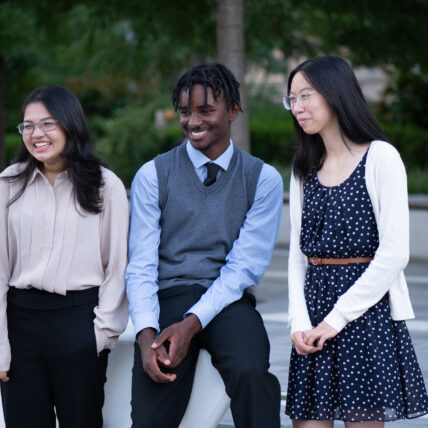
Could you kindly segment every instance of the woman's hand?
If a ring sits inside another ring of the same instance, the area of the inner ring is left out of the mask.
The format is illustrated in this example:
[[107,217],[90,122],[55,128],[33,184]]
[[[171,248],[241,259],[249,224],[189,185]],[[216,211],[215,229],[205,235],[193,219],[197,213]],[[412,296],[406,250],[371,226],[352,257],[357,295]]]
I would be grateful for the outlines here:
[[307,355],[315,352],[319,349],[318,348],[314,346],[306,344],[304,340],[304,332],[300,331],[297,331],[292,334],[291,339],[292,342],[295,348],[298,355]]
[[8,382],[9,381],[8,372],[6,371],[0,371],[0,380],[4,382]]
[[316,351],[322,350],[325,341],[336,336],[339,332],[333,328],[324,321],[322,321],[318,326],[312,329],[303,332],[303,342],[308,346],[316,347]]

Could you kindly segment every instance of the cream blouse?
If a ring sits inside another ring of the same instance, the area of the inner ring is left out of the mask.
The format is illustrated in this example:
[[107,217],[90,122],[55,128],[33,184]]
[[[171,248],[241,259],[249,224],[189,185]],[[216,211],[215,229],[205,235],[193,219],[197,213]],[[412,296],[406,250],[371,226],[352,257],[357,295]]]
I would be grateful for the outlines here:
[[119,178],[108,169],[102,168],[104,184],[102,189],[103,203],[102,213],[97,214],[87,213],[77,206],[72,190],[72,185],[67,172],[60,173],[52,186],[38,168],[34,171],[23,194],[8,207],[8,203],[19,190],[21,183],[15,182],[11,183],[3,177],[14,175],[22,169],[23,164],[15,164],[4,170],[0,175],[0,370],[5,371],[10,367],[10,348],[8,336],[6,310],[7,302],[7,293],[9,285],[22,289],[34,288],[64,295],[70,290],[83,290],[99,285],[99,302],[95,310],[94,326],[98,352],[113,346],[119,336],[126,328],[128,317],[124,275],[127,262],[128,204],[125,188]]

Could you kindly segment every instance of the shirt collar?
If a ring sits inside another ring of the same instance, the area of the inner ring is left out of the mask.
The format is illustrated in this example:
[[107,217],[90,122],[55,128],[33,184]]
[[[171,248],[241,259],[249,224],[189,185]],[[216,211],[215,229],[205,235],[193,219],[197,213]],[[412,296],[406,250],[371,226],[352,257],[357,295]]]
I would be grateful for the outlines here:
[[39,168],[37,167],[35,167],[28,181],[28,185],[32,184],[35,179],[37,175],[43,175]]
[[[35,168],[30,177],[27,185],[31,185],[39,174],[43,179],[47,179],[46,178],[37,166]],[[64,176],[68,174],[68,172],[67,170],[58,174],[57,177]]]
[[212,160],[206,156],[200,151],[194,148],[191,144],[189,140],[187,140],[186,145],[186,149],[190,159],[192,163],[196,169],[204,165],[208,162],[214,163],[218,165],[225,171],[228,169],[233,153],[233,144],[231,139],[230,143],[227,149],[216,159]]

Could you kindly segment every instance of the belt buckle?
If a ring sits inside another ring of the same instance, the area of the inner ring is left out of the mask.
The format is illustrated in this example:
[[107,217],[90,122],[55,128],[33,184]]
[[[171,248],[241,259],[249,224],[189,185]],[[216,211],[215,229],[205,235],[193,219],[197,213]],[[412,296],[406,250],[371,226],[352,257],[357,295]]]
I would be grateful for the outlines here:
[[322,263],[322,259],[319,257],[314,257],[312,258],[311,259],[311,263],[316,266],[317,265],[321,264]]

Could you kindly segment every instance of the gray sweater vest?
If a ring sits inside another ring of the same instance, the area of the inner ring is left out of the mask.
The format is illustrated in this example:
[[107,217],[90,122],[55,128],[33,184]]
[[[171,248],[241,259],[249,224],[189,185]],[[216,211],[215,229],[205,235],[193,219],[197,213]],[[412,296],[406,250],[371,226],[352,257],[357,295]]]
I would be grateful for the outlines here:
[[159,205],[161,212],[160,225],[161,231],[159,249],[158,278],[159,288],[163,289],[182,284],[199,284],[208,288],[219,275],[221,267],[226,263],[226,258],[239,234],[240,229],[253,202],[259,176],[263,165],[262,161],[235,147],[231,161],[227,171],[223,171],[217,181],[210,186],[204,186],[199,179],[183,143],[169,152],[159,155],[155,159],[159,191]]

